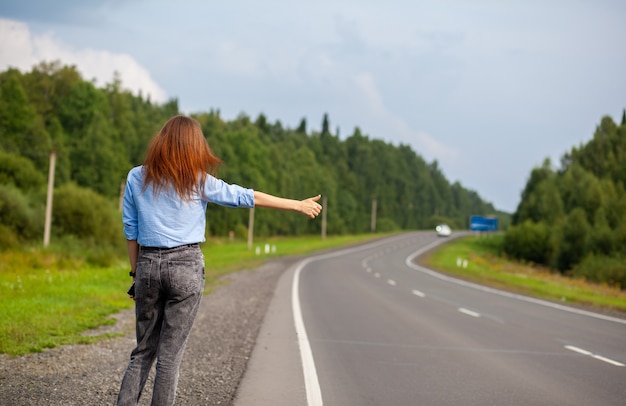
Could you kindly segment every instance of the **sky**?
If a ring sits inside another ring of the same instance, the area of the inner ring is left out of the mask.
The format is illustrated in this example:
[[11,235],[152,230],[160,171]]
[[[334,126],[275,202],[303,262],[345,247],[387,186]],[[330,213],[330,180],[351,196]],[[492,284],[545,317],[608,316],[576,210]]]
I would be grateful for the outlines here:
[[39,62],[59,60],[65,65],[75,65],[86,80],[94,80],[99,87],[111,82],[118,71],[124,87],[160,103],[175,98],[184,114],[217,110],[228,121],[243,113],[254,119],[262,112],[270,122],[280,121],[284,127],[295,128],[305,117],[309,132],[320,130],[324,114],[328,114],[331,130],[345,140],[358,127],[365,136],[398,145],[408,145],[428,162],[437,161],[446,178],[476,192],[502,212],[514,212],[531,171],[549,157],[557,169],[563,154],[589,141],[604,115],[620,123],[626,100],[626,0],[322,0],[312,1],[284,0],[177,0],[3,0],[0,4],[0,71],[12,66],[26,72]]

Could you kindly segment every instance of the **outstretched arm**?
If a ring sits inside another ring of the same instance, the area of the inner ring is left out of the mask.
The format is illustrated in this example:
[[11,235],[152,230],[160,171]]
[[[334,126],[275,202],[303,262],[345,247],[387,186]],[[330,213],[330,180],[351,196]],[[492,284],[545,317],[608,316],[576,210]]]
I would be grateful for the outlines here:
[[304,200],[297,200],[282,198],[262,192],[254,191],[255,207],[263,207],[275,209],[288,210],[299,212],[311,218],[315,218],[322,211],[322,206],[316,202],[321,198],[321,194]]

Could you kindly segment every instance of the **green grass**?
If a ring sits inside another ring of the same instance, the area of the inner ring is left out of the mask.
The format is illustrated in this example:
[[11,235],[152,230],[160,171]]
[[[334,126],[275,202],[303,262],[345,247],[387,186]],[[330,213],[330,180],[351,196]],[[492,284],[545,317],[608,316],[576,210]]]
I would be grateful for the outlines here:
[[[604,285],[589,283],[582,279],[570,278],[537,266],[507,260],[500,253],[502,235],[477,237],[473,236],[456,239],[444,245],[426,257],[422,258],[422,262],[432,268],[478,283],[547,300],[576,305],[588,306],[596,308],[622,312],[626,312],[626,291]],[[467,260],[467,268],[462,265],[462,260]],[[461,267],[456,263],[461,260]]]
[[63,344],[84,343],[92,342],[96,337],[81,336],[81,332],[112,322],[107,316],[131,305],[122,293],[129,281],[123,277],[119,268],[102,269],[84,265],[40,251],[15,253],[0,253],[0,289],[2,296],[0,303],[0,352],[14,355],[37,351]]
[[[128,272],[128,260],[121,257],[111,262],[118,264],[110,267],[99,267],[88,263],[73,253],[64,253],[56,247],[47,250],[36,248],[0,252],[0,353],[19,355],[67,344],[89,343],[110,335],[84,336],[82,332],[116,322],[109,316],[123,309],[132,307],[133,303],[125,293],[131,282]],[[333,237],[322,240],[318,237],[280,238],[256,241],[252,250],[248,250],[246,242],[213,239],[202,244],[206,265],[206,292],[210,292],[219,282],[219,278],[225,274],[242,269],[257,267],[269,258],[288,255],[300,255],[339,246],[344,246],[383,236],[369,235]],[[264,254],[265,243],[275,247],[275,253]],[[260,256],[256,254],[256,246],[262,247]]]

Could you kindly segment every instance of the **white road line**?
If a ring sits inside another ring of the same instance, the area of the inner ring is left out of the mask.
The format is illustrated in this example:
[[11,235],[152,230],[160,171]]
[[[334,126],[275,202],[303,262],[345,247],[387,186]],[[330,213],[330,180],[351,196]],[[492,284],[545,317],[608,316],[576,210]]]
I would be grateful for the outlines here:
[[367,267],[366,272],[371,273],[372,271],[372,269],[370,268],[368,268]]
[[313,357],[310,345],[302,317],[299,296],[299,279],[302,268],[309,262],[305,260],[298,267],[295,271],[292,287],[292,304],[296,333],[299,345],[304,375],[308,406],[323,406],[322,397]]
[[406,258],[405,263],[408,267],[420,272],[427,274],[438,279],[479,290],[502,296],[540,305],[568,312],[622,324],[626,324],[626,319],[622,319],[614,317],[579,309],[558,304],[518,294],[508,292],[484,286],[445,275],[430,269],[418,265],[413,263],[413,259],[437,245],[439,241],[436,241],[423,247]]
[[592,355],[592,353],[588,351],[584,350],[574,346],[566,345],[565,348],[575,352],[577,352],[584,355]]
[[393,280],[389,279],[388,281],[387,279],[387,283],[392,286],[396,286],[396,282]]
[[422,292],[418,290],[412,290],[412,293],[417,296],[422,297],[422,298],[425,297],[425,294]]
[[463,308],[458,308],[458,311],[467,315],[474,317],[480,317],[480,314],[476,312]]
[[346,249],[327,254],[323,254],[305,259],[297,265],[294,274],[292,285],[292,308],[296,333],[300,351],[304,377],[307,400],[307,406],[322,406],[323,402],[315,365],[309,340],[307,335],[302,316],[299,295],[299,280],[302,269],[308,264],[316,260],[325,259],[369,249],[373,247],[389,243],[389,238],[360,246]]
[[602,361],[613,365],[622,367],[626,366],[626,365],[608,358],[595,354],[591,352],[574,346],[568,345],[566,345],[565,348],[572,351],[582,354],[582,355],[591,356],[591,357]]
[[373,275],[377,278],[380,278],[381,274],[380,276],[380,273],[376,273]]
[[613,365],[617,366],[624,367],[625,365],[617,361],[612,360],[608,358],[598,355],[592,355],[593,358],[600,360]]

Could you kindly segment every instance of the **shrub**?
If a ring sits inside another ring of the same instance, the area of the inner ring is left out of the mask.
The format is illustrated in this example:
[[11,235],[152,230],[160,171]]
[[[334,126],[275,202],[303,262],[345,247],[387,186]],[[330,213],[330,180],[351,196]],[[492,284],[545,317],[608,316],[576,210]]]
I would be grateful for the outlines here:
[[572,271],[572,276],[583,277],[587,280],[592,282],[603,283],[623,289],[626,289],[626,258],[622,256],[612,257],[614,256],[587,255]]
[[503,246],[504,252],[510,257],[516,259],[523,260],[539,264],[547,264],[551,254],[549,227],[544,222],[536,223],[530,220],[527,220],[521,224],[510,227],[505,235]]
[[15,237],[21,240],[33,239],[39,232],[43,232],[42,224],[39,223],[37,214],[30,206],[28,200],[19,189],[9,185],[0,185],[0,225],[3,225],[6,229],[11,230]]
[[595,226],[591,231],[591,234],[589,238],[589,243],[591,252],[602,255],[609,255],[613,253],[615,249],[615,238],[613,233],[611,229],[607,225]]
[[71,182],[57,189],[54,194],[52,230],[56,236],[65,235],[71,235],[97,245],[102,244],[113,246],[119,245],[123,238],[121,216],[113,202],[91,190],[79,187]]
[[31,190],[39,188],[45,185],[44,175],[38,171],[32,161],[26,158],[0,150],[0,184],[11,184],[23,190]]
[[557,243],[558,247],[555,258],[555,266],[562,272],[569,270],[579,263],[586,255],[589,248],[590,234],[591,228],[587,220],[585,211],[581,208],[575,208],[562,223],[560,229],[562,237]]
[[399,227],[392,219],[388,218],[379,218],[381,219],[377,219],[376,227],[376,231],[379,232],[390,232],[395,231],[399,229]]

